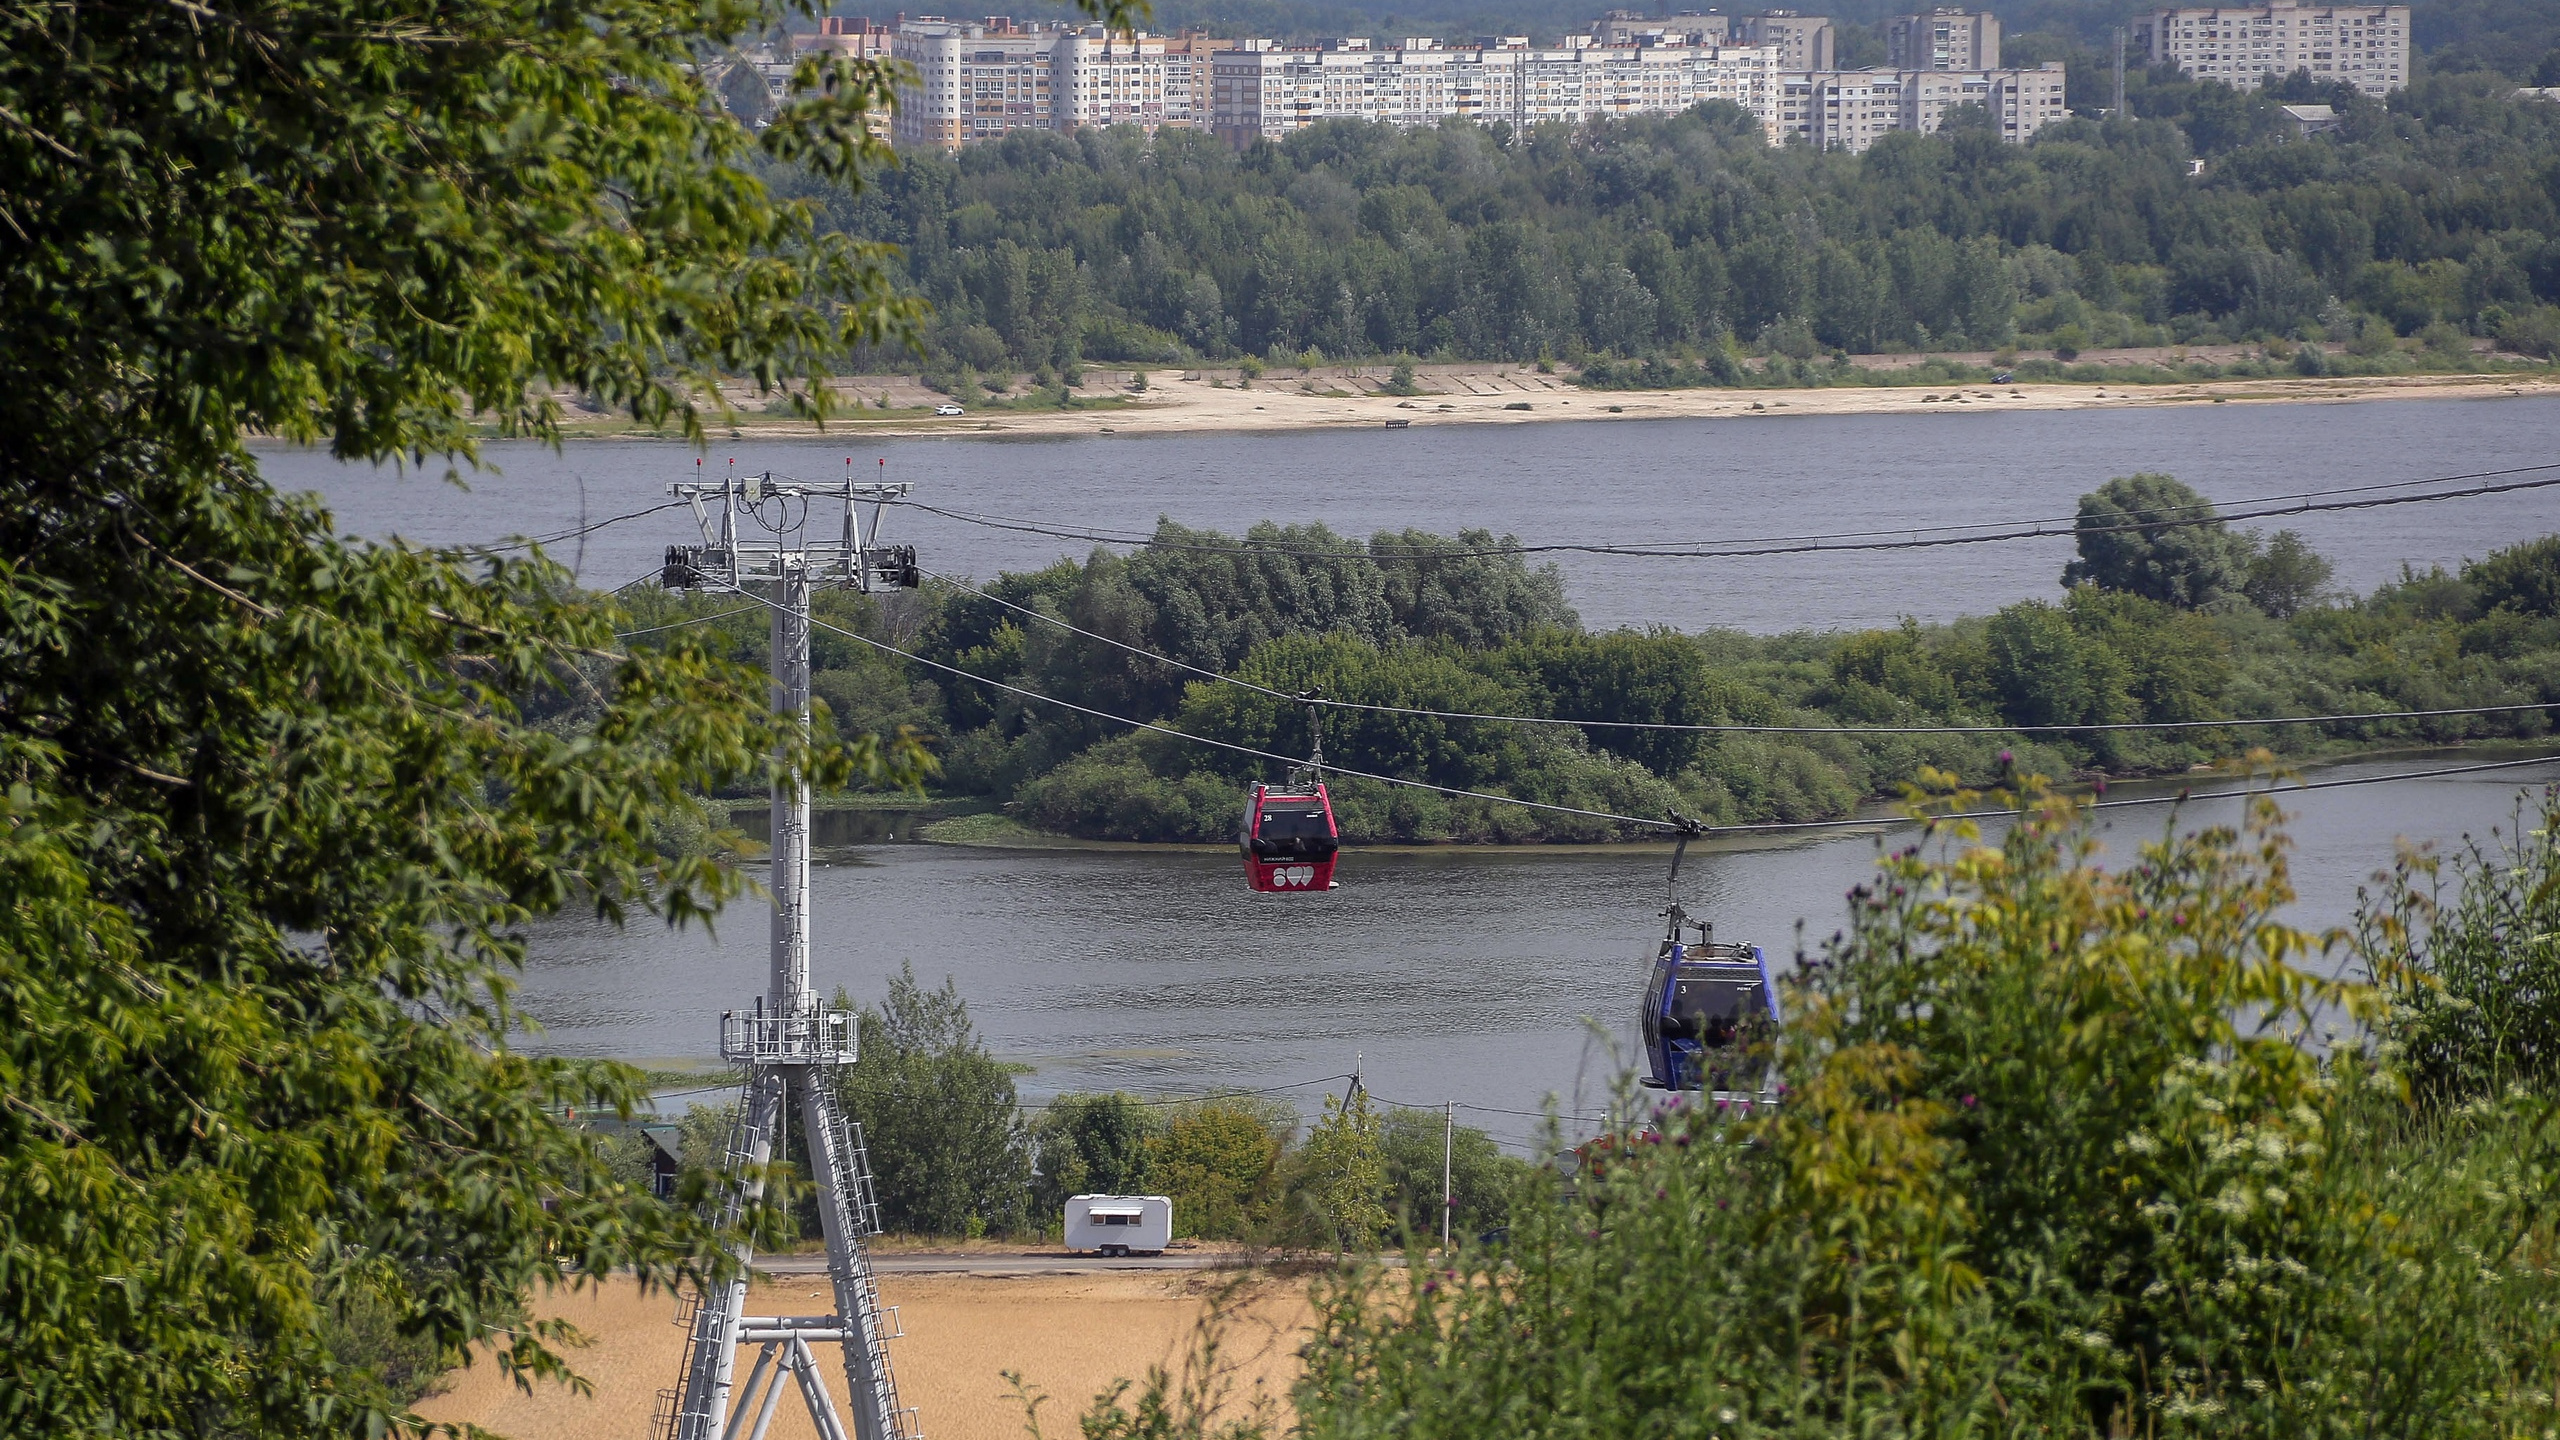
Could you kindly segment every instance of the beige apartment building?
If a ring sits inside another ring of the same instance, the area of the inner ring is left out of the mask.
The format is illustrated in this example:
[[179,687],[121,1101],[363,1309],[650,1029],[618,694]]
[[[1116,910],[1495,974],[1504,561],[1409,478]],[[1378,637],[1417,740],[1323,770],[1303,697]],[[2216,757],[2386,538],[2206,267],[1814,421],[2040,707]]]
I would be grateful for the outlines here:
[[1828,17],[1803,15],[1791,10],[1775,10],[1741,18],[1739,32],[1741,43],[1751,47],[1775,47],[1780,55],[1781,69],[1802,71],[1829,71],[1835,68],[1834,30]]
[[1434,124],[1453,118],[1528,126],[1647,114],[1675,114],[1709,100],[1726,99],[1759,116],[1767,116],[1781,59],[1774,47],[1599,45],[1577,35],[1559,47],[1533,47],[1516,38],[1470,47],[1448,47],[1420,38],[1390,49],[1353,39],[1295,48],[1253,42],[1213,58],[1212,126],[1233,144],[1246,145],[1258,138],[1279,139],[1326,119],[1352,119],[1406,125]]
[[2286,75],[2303,70],[2319,80],[2348,83],[2377,98],[2406,86],[2409,75],[2409,6],[2399,5],[2358,6],[2284,3],[2255,7],[2205,7],[2160,10],[2135,22],[2135,38],[2154,64],[2173,64],[2191,76],[2219,80],[2241,90],[2256,89],[2267,74]]
[[892,140],[899,146],[948,148],[998,138],[1014,129],[1056,129],[1053,107],[1054,53],[1062,32],[1042,26],[1019,26],[999,17],[987,22],[958,22],[928,15],[901,24],[893,41],[893,56],[915,67],[915,80],[900,89]]
[[1773,122],[1778,135],[1828,149],[1863,152],[1884,135],[1900,131],[1935,133],[1950,108],[1969,104],[1983,107],[2003,141],[2023,144],[2045,127],[2068,117],[2063,63],[2050,62],[2034,69],[1936,70],[1793,72],[1779,76]]
[[[915,67],[915,78],[901,88],[892,134],[896,145],[953,148],[1025,129],[1067,131],[1086,126],[1136,125],[1151,134],[1159,128],[1206,126],[1210,95],[1210,62],[1214,55],[1243,43],[1192,34],[1171,38],[1140,33],[1113,33],[1100,26],[1019,25],[1001,16],[967,23],[928,15],[903,21],[892,36],[890,53]],[[835,34],[823,30],[815,41],[830,42]]]
[[1992,13],[1940,8],[1925,14],[1897,15],[1886,22],[1887,66],[1895,70],[1988,71],[2001,68],[2001,21]]

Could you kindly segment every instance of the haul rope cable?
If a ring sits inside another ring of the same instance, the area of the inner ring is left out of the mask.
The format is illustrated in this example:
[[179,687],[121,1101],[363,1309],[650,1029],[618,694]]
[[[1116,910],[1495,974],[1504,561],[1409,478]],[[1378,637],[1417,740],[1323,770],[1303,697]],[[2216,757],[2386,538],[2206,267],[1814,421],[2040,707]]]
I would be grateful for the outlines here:
[[[2005,523],[2075,525],[2078,515],[2038,521],[2020,522],[1985,521],[1935,526],[1906,526],[1858,532],[1831,532],[1712,541],[1652,542],[1656,545],[1762,545],[1940,534],[1981,529]],[[2492,479],[2555,468],[2558,462],[2497,470],[2283,493],[2229,501],[2234,506],[2268,505],[2278,502]],[[1150,546],[1153,532],[1092,525],[1069,531],[1033,530],[1066,538],[1093,538],[1108,543]],[[1002,528],[1030,528],[1040,523],[1018,517],[988,516],[940,509],[917,500],[892,500],[949,517]],[[2196,505],[2184,504],[2123,512],[2128,519],[2150,522],[2165,520],[2204,523],[2219,517],[2196,517]],[[1330,556],[1338,552],[1285,550],[1268,546],[1212,546],[1164,541],[1164,548]],[[1464,556],[1504,555],[1551,547],[1513,547],[1434,552]]]
[[[911,500],[893,502],[964,523],[1073,540],[1147,548],[1245,555],[1283,555],[1315,559],[1367,558],[1378,561],[1418,561],[1566,553],[1635,558],[1725,559],[1916,549],[2197,526],[2304,513],[2364,509],[2488,496],[2560,486],[2560,476],[2430,493],[2277,504],[2283,497],[2235,502],[2235,506],[2270,505],[2274,508],[2187,515],[2162,511],[2166,518],[2096,526],[2081,525],[2078,518],[2025,522],[2026,528],[1930,538],[1864,539],[1858,535],[1913,535],[1913,531],[1842,533],[1842,543],[1761,542],[1681,542],[1693,548],[1594,542],[1559,542],[1377,553],[1353,539],[1345,542],[1360,549],[1314,550],[1272,545],[1214,545],[1142,538],[973,515]],[[2560,468],[2560,463],[2392,485],[2445,484]],[[2307,495],[2356,493],[2354,491],[2302,492]],[[2177,512],[2197,510],[2196,506],[2179,506]]]
[[501,542],[467,545],[463,549],[481,552],[493,552],[545,546],[580,537],[619,523],[656,514],[690,504],[688,500],[673,500],[644,509],[615,516],[544,537],[526,538],[520,537]]
[[[810,624],[881,651],[979,684],[1095,718],[1289,766],[1303,763],[1295,758],[1123,716],[976,675],[813,617]],[[1332,765],[1330,773],[1401,787],[1425,790],[1455,798],[1467,798],[1660,830],[1680,830],[1678,823],[1465,789]],[[1756,822],[1706,827],[1709,834],[1804,832],[1850,828],[1877,828],[1909,823],[1932,824],[1942,820],[2006,818],[2020,813],[2013,808],[1903,816],[1883,816],[1820,821]],[[2321,790],[2482,772],[2553,763],[2559,756],[2538,757],[2335,780],[2295,783],[2289,790]],[[2172,796],[2079,802],[2082,809],[2100,810],[2249,796],[2274,792],[2245,789],[2195,793],[2184,789]],[[779,603],[732,586],[723,587],[774,609]]]
[[615,634],[618,640],[625,640],[699,624],[709,623],[739,615],[751,613],[759,607],[753,606],[742,606],[733,609],[712,614],[693,617],[664,624]]
[[[1461,558],[1556,552],[1675,558],[1708,558],[1882,547],[1819,543],[1891,536],[1931,536],[2001,524],[1990,521],[1968,524],[1756,538],[1734,541],[1663,542],[1699,547],[1805,545],[1807,550],[1706,549],[1678,550],[1603,542],[1449,550],[1371,557],[1401,559]],[[1106,527],[1056,528],[1017,518],[976,515],[908,499],[891,501],[964,523],[1099,543],[1231,553],[1286,554],[1325,559],[1345,553],[1247,545],[1218,546],[1156,541],[1147,533]],[[2205,524],[2223,520],[2261,518],[2309,510],[2346,509],[2493,494],[2560,484],[2560,480],[2546,480],[2428,495],[2385,498],[2352,504],[2304,505],[2246,515],[2188,516],[2197,507],[2185,505],[2127,513],[2137,518],[2128,528]],[[2228,502],[2235,508],[2499,478],[2555,468],[2558,462],[2485,472],[2287,493]],[[462,549],[486,553],[546,546],[687,505],[689,500],[673,500],[544,536],[462,545]],[[2076,526],[2077,516],[2025,522],[2039,528],[2018,533],[1901,542],[1890,548],[2050,536],[2044,525]]]
[[994,595],[955,578],[925,571],[930,577],[1041,622],[1176,669],[1290,703],[1310,703],[1330,708],[1440,719],[1686,733],[1892,735],[1911,734],[2026,734],[2262,727],[2514,713],[2560,709],[2560,701],[2526,702],[2488,706],[2317,715],[2144,722],[2096,722],[2077,725],[1817,726],[1593,720],[1449,711],[1322,698],[1313,700],[1152,652]]

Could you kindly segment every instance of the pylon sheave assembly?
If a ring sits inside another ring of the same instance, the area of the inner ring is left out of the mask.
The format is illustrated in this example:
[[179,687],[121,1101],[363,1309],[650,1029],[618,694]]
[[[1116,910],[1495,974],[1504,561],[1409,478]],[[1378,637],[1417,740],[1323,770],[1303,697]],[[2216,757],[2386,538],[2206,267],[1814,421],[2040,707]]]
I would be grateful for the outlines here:
[[[750,1245],[736,1249],[737,1278],[712,1291],[687,1293],[677,1318],[687,1334],[679,1388],[660,1391],[652,1428],[654,1440],[764,1440],[788,1388],[797,1390],[821,1440],[917,1440],[916,1412],[900,1405],[888,1344],[900,1334],[894,1310],[881,1305],[866,1243],[882,1229],[862,1128],[844,1113],[833,1078],[858,1057],[854,1016],[821,1003],[810,983],[809,879],[811,791],[805,775],[778,766],[771,812],[771,962],[767,992],[719,1019],[721,1055],[744,1071],[741,1100],[727,1140],[717,1206],[724,1225],[736,1226],[760,1206],[792,1104],[798,1105],[829,1260],[833,1313],[808,1315],[748,1314]],[[758,474],[672,487],[676,498],[691,502],[702,543],[669,547],[660,580],[669,589],[735,592],[761,599],[770,607],[773,704],[807,736],[810,720],[810,596],[813,588],[913,587],[919,579],[914,550],[875,543],[882,507],[905,494],[905,485],[799,482]],[[840,1350],[846,1393],[841,1414],[818,1357],[830,1344]],[[838,526],[813,525],[813,510],[841,509]],[[741,1379],[739,1360],[751,1349],[754,1358]]]

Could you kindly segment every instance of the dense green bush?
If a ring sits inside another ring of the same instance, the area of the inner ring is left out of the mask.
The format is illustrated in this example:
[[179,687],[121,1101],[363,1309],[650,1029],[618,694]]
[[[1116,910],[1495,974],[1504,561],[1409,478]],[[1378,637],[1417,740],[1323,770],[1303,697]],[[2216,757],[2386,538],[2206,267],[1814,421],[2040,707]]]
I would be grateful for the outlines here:
[[1280,1168],[1289,1132],[1272,1115],[1231,1100],[1208,1100],[1174,1111],[1161,1132],[1149,1141],[1148,1174],[1174,1202],[1177,1234],[1235,1240],[1262,1238],[1268,1229],[1278,1197]]
[[1490,1136],[1465,1126],[1450,1127],[1443,1113],[1392,1106],[1383,1115],[1380,1138],[1386,1178],[1387,1210],[1425,1248],[1437,1242],[1443,1205],[1444,1160],[1448,1183],[1452,1241],[1475,1239],[1500,1232],[1509,1225],[1513,1199],[1531,1170],[1527,1162],[1503,1152]]
[[1029,1129],[1035,1164],[1030,1203],[1034,1225],[1045,1227],[1073,1194],[1142,1194],[1149,1183],[1150,1146],[1164,1130],[1164,1116],[1135,1096],[1116,1091],[1105,1094],[1065,1094],[1050,1102]]
[[984,1049],[953,981],[927,991],[908,968],[892,980],[882,1004],[858,1008],[859,1060],[832,1073],[841,1105],[865,1129],[883,1222],[893,1229],[935,1235],[973,1235],[1020,1228],[1029,1191],[1030,1151],[1011,1074]]
[[1308,1436],[2009,1434],[2274,1436],[2537,1433],[2555,1420],[2546,1367],[2560,1328],[2549,1193],[2560,1151],[2547,1098],[2523,1091],[2428,1121],[2410,1117],[2393,1070],[2345,1050],[2319,1058],[2317,1027],[2373,1010],[2367,987],[2315,978],[2324,943],[2274,919],[2291,895],[2271,805],[2255,805],[2245,826],[2163,836],[2113,872],[2095,865],[2090,830],[2069,804],[2033,796],[1996,844],[1947,823],[1924,846],[1888,855],[1795,995],[1779,1056],[1791,1087],[1777,1112],[1745,1119],[1697,1105],[1637,1113],[1563,1205],[1549,1184],[1521,1190],[1506,1246],[1347,1275],[1330,1285],[1297,1412]]
[[2519,801],[2512,824],[2484,841],[2474,837],[2450,858],[2406,850],[2360,914],[2360,946],[2389,992],[2393,1009],[2383,1030],[2422,1098],[2440,1105],[2458,1104],[2520,1082],[2547,1091],[2560,1079],[2560,788],[2552,788],[2532,810]]
[[[814,689],[859,724],[934,733],[946,790],[1001,802],[1032,828],[1093,839],[1231,843],[1252,781],[1279,779],[1284,762],[1191,744],[1182,733],[1287,758],[1312,749],[1302,690],[1323,690],[1329,782],[1346,838],[1361,843],[1604,841],[1626,833],[1614,822],[1468,797],[1466,790],[1648,819],[1674,807],[1716,823],[1831,818],[1897,790],[1924,765],[1987,778],[2009,763],[2047,773],[2166,774],[2233,755],[2238,730],[2078,731],[2070,727],[2560,702],[2560,537],[2500,550],[2453,571],[2410,572],[2362,597],[2331,591],[2326,562],[2293,535],[2232,534],[2219,519],[2167,527],[2165,511],[2210,515],[2190,489],[2157,476],[2132,478],[2090,497],[2091,513],[2138,528],[2086,536],[2076,587],[1978,618],[1839,634],[1581,632],[1552,568],[1532,569],[1498,537],[1388,533],[1352,542],[1319,527],[1256,526],[1244,539],[1164,526],[1162,547],[1000,576],[985,588],[1031,616],[953,586],[889,598],[829,597],[831,622],[904,643],[958,670],[1179,732],[1141,732],[935,672],[905,670],[853,641],[822,632]],[[2549,716],[2528,712],[2251,730],[2247,735],[2289,756],[2317,757],[2357,746],[2547,735]],[[2054,734],[1746,734],[1468,719],[1469,714],[1671,725],[2060,726]],[[763,618],[751,614],[674,631],[747,662],[761,657]],[[735,608],[701,597],[647,601],[652,623]],[[712,844],[708,829],[666,843]],[[1343,770],[1413,782],[1392,787]]]

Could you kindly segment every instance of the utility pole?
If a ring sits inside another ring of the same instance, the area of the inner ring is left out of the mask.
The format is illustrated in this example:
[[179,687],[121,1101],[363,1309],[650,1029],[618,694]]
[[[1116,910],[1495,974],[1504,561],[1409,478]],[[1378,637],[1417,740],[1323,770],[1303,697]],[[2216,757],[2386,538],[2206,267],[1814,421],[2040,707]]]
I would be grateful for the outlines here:
[[1451,1242],[1451,1231],[1454,1206],[1452,1183],[1452,1168],[1454,1125],[1454,1101],[1444,1101],[1444,1155],[1443,1192],[1441,1239],[1443,1252],[1449,1251]]
[[[677,1322],[688,1329],[680,1390],[661,1390],[652,1425],[653,1440],[765,1440],[788,1377],[797,1385],[820,1440],[914,1440],[914,1411],[899,1406],[887,1343],[899,1334],[894,1310],[881,1306],[865,1242],[881,1228],[862,1129],[843,1114],[832,1077],[858,1057],[853,1016],[826,1006],[811,987],[809,908],[810,785],[798,766],[778,765],[771,806],[771,940],[768,988],[749,1011],[727,1011],[720,1019],[721,1055],[745,1071],[740,1105],[727,1142],[719,1218],[735,1225],[760,1205],[791,1100],[797,1096],[829,1257],[835,1313],[816,1316],[747,1316],[749,1245],[737,1246],[738,1277],[714,1293],[689,1295]],[[810,595],[813,588],[913,587],[920,580],[912,547],[883,548],[875,542],[882,505],[905,494],[906,485],[857,484],[846,482],[809,484],[759,474],[671,487],[695,512],[702,544],[668,547],[660,582],[668,589],[725,591],[761,599],[771,608],[772,705],[806,740],[810,723]],[[841,1346],[852,1430],[839,1418],[812,1347],[832,1342]],[[836,534],[812,526],[814,508],[841,505]],[[758,1347],[753,1367],[740,1385],[735,1366],[741,1345]],[[871,504],[869,535],[856,506]]]

